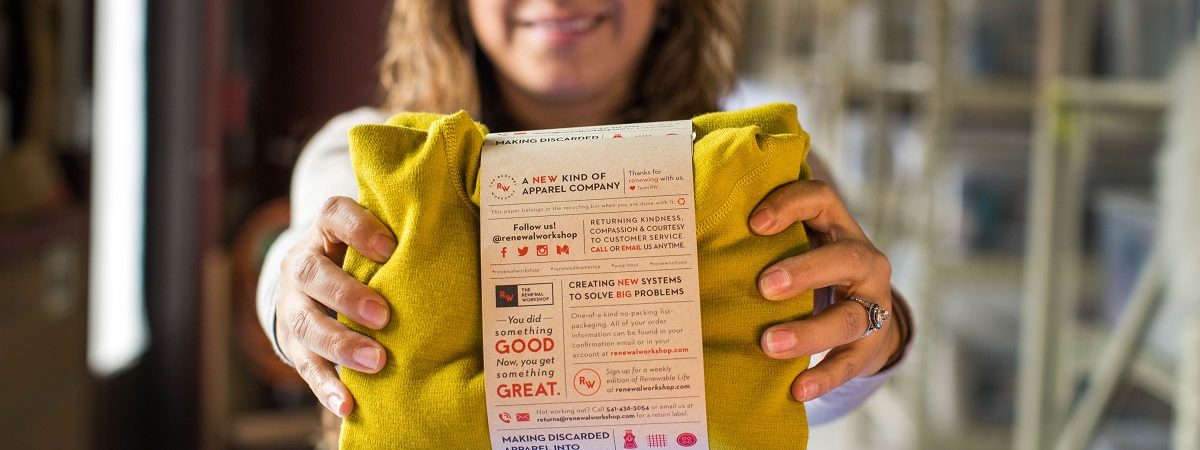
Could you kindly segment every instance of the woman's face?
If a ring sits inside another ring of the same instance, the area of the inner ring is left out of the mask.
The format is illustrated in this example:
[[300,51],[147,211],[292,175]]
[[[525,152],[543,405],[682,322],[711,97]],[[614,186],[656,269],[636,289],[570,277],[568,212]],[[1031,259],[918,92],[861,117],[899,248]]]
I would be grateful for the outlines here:
[[500,82],[509,88],[541,101],[561,104],[592,100],[602,96],[610,96],[620,89],[628,91],[632,85],[636,70],[653,31],[658,2],[649,0],[469,0],[469,15],[477,41],[496,69]]

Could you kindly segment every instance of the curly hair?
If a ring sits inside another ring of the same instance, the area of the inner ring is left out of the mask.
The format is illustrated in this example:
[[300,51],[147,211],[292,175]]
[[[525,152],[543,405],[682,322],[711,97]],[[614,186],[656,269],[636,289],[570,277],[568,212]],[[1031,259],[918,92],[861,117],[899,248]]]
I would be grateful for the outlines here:
[[[383,107],[391,112],[416,111],[448,113],[463,109],[499,130],[508,124],[507,115],[495,96],[493,69],[487,59],[476,46],[463,0],[394,0],[386,37],[386,51],[381,62],[380,73],[385,95]],[[663,0],[655,30],[638,69],[635,92],[620,117],[627,122],[684,119],[718,109],[719,101],[732,89],[736,76],[736,51],[740,39],[742,11],[737,0]]]

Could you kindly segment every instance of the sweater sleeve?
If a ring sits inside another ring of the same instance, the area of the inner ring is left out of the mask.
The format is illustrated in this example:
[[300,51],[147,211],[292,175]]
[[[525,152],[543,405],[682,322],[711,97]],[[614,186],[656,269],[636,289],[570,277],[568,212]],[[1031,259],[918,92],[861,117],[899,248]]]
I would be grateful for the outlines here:
[[326,199],[336,196],[357,197],[357,184],[350,160],[348,132],[353,126],[366,123],[382,123],[387,117],[380,111],[369,108],[360,108],[337,116],[316,133],[302,151],[297,161],[293,174],[290,191],[291,221],[289,227],[272,243],[264,260],[258,280],[256,305],[260,324],[279,355],[283,357],[275,331],[275,309],[281,273],[281,264],[286,253],[312,225]]

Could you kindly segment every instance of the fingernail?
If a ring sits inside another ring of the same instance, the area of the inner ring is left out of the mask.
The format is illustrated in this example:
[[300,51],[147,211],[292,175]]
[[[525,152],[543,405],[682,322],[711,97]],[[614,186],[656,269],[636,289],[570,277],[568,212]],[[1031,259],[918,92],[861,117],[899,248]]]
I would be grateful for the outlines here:
[[772,295],[781,293],[788,289],[791,285],[791,279],[790,274],[783,270],[774,270],[762,276],[760,283],[760,288],[765,295]]
[[395,249],[395,244],[388,236],[381,233],[382,234],[377,234],[371,238],[370,245],[374,251],[385,259],[389,258]]
[[365,347],[361,347],[354,352],[353,357],[354,361],[365,368],[372,370],[378,370],[382,357],[382,352],[380,349],[373,347],[367,346]]
[[797,343],[795,335],[790,332],[782,330],[773,330],[766,333],[764,339],[768,352],[773,353],[777,353],[789,350],[795,347]]
[[817,383],[811,380],[803,382],[801,386],[802,388],[802,397],[799,401],[807,401],[811,400],[813,395],[817,392]]
[[341,395],[334,393],[336,394],[330,394],[327,398],[327,404],[331,411],[340,417],[344,417],[342,411],[342,405],[344,400]]
[[377,300],[365,300],[360,303],[359,313],[361,317],[365,322],[364,324],[375,328],[383,327],[386,323],[388,318],[388,309]]
[[762,231],[768,229],[775,221],[775,215],[767,208],[763,208],[752,214],[750,221],[751,228],[756,231]]

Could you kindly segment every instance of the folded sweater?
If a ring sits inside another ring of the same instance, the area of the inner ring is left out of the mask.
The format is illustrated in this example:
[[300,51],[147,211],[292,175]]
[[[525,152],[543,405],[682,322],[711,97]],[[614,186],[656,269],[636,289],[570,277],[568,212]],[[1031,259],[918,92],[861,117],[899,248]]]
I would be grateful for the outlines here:
[[[342,448],[489,448],[483,374],[479,268],[478,163],[486,128],[461,111],[450,116],[404,112],[382,125],[360,125],[350,131],[352,161],[359,184],[359,202],[382,220],[398,238],[397,250],[386,263],[376,263],[351,250],[343,263],[347,271],[379,292],[389,303],[391,320],[383,330],[372,330],[338,317],[353,329],[379,341],[388,350],[387,364],[377,375],[341,368],[341,378],[356,399],[356,410],[342,422]],[[708,114],[693,118],[698,250],[708,424],[711,448],[793,449],[806,447],[808,431],[803,404],[790,399],[790,383],[808,364],[808,357],[782,361],[767,358],[759,348],[759,336],[769,325],[805,317],[812,312],[812,292],[779,303],[763,300],[757,290],[757,275],[772,263],[810,248],[800,224],[770,237],[753,235],[746,224],[751,211],[769,191],[796,179],[811,177],[805,161],[809,143],[791,104],[770,104],[740,111]]]

